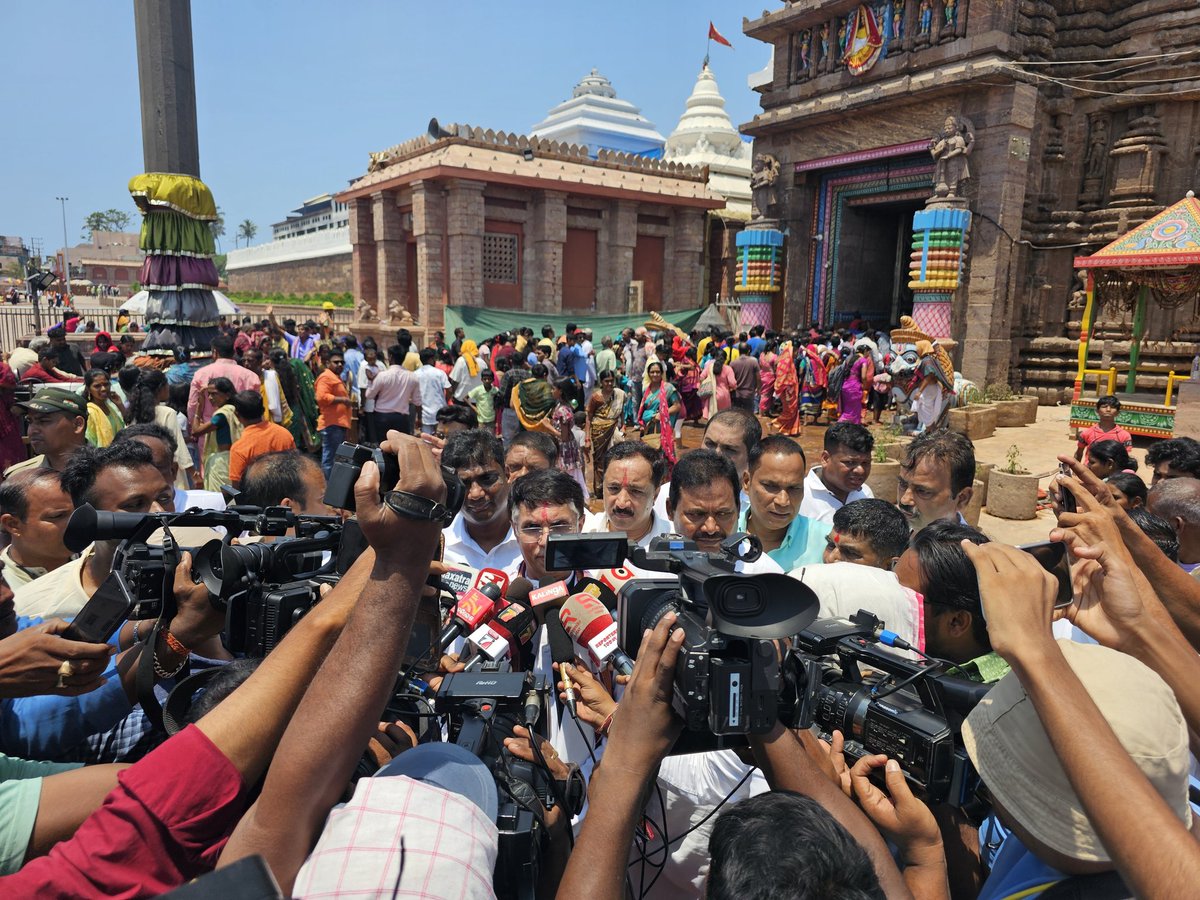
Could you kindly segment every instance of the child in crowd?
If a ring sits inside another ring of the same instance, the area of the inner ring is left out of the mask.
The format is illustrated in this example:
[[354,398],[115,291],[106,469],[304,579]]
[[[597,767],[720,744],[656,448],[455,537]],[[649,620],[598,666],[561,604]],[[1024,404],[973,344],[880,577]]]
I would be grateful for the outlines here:
[[496,431],[496,399],[499,395],[499,391],[495,384],[495,374],[489,368],[482,368],[480,374],[481,384],[471,389],[467,396],[467,402],[477,415],[479,426],[493,433]]
[[1086,464],[1088,460],[1088,450],[1091,445],[1102,440],[1114,440],[1122,444],[1127,451],[1132,449],[1132,436],[1128,431],[1117,425],[1116,420],[1121,408],[1119,400],[1113,395],[1107,395],[1097,399],[1096,408],[1099,421],[1097,425],[1091,426],[1078,432],[1077,447],[1075,454],[1076,459]]

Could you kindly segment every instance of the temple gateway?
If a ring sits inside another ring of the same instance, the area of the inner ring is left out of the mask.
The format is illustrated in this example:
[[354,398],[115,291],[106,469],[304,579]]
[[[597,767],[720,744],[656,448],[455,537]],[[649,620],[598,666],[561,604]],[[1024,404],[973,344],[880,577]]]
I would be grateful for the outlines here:
[[[1005,382],[1061,400],[1071,395],[1086,292],[1072,261],[1094,252],[1184,197],[1200,181],[1200,6],[1160,0],[1133,5],[1115,0],[1033,0],[1019,4],[972,0],[890,0],[866,4],[801,0],[744,22],[744,33],[773,47],[772,77],[760,89],[762,112],[741,129],[755,138],[754,159],[778,167],[774,213],[785,239],[786,282],[772,313],[775,325],[836,324],[860,317],[883,327],[909,313],[927,334],[953,340],[955,366],[978,384]],[[1098,284],[1087,367],[1117,371],[1117,389],[1124,388],[1137,309],[1144,309],[1137,390],[1165,390],[1169,371],[1188,372],[1200,329],[1196,290],[1172,293],[1140,308],[1133,301],[1138,292],[1115,274]],[[1189,230],[1176,238],[1200,242]]]

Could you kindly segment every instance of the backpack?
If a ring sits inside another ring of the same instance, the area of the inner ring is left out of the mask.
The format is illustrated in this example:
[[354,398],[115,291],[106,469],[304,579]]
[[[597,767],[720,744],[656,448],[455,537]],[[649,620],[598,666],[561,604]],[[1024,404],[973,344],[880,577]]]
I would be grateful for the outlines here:
[[835,399],[840,393],[843,385],[851,370],[854,361],[854,357],[847,357],[847,359],[838,364],[829,375],[828,380],[828,396]]

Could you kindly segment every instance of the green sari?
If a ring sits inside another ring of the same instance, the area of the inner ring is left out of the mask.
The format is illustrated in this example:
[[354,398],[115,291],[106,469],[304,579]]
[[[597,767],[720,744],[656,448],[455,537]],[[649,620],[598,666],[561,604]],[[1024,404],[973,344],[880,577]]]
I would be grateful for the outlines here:
[[315,428],[319,413],[315,396],[315,379],[309,366],[302,360],[292,358],[289,362],[297,382],[299,403],[292,411],[292,421],[287,427],[292,434],[298,448],[310,450],[318,446]]

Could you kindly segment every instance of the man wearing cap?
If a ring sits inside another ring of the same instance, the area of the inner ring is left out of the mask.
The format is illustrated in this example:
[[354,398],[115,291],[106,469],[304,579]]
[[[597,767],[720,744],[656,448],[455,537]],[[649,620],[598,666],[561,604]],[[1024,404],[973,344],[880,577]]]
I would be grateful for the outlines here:
[[16,405],[25,412],[29,442],[36,455],[30,459],[9,467],[4,473],[5,478],[21,470],[40,468],[62,471],[71,455],[85,444],[85,434],[87,418],[86,402],[80,394],[66,388],[46,387],[39,390],[31,400]]

